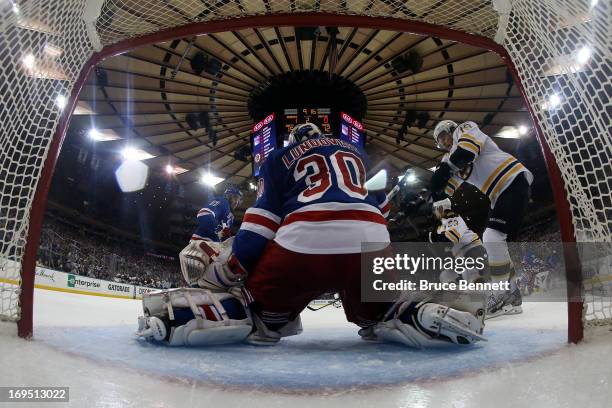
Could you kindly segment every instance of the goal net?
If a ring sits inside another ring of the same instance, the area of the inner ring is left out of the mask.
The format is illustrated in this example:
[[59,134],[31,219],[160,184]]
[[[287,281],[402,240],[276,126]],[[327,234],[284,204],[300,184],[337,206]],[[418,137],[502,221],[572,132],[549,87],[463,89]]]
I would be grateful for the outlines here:
[[[23,328],[20,333],[27,336],[31,330],[31,288],[44,201],[65,126],[81,78],[90,69],[96,52],[117,53],[133,45],[129,40],[157,33],[156,42],[195,33],[194,23],[203,23],[195,29],[205,32],[210,26],[231,28],[251,24],[269,24],[273,20],[254,17],[282,15],[303,19],[303,25],[318,25],[313,13],[335,14],[346,24],[360,25],[366,15],[371,26],[389,27],[390,20],[399,29],[462,41],[469,37],[474,44],[503,53],[517,71],[526,99],[540,132],[549,169],[559,172],[560,178],[551,173],[557,204],[567,202],[566,214],[559,214],[565,232],[574,235],[566,238],[610,243],[611,239],[612,198],[610,97],[612,93],[609,30],[610,2],[602,0],[374,0],[243,0],[221,1],[175,0],[4,0],[0,5],[0,318],[20,322]],[[585,320],[593,323],[610,321],[609,269],[588,265],[582,294],[586,307]],[[172,30],[186,26],[193,28],[183,31]],[[282,18],[274,22],[282,26]]]

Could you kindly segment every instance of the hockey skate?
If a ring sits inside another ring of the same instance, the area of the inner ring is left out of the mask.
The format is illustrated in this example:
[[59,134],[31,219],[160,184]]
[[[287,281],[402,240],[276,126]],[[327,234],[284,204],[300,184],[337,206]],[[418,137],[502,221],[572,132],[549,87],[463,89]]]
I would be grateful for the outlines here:
[[276,330],[269,328],[261,319],[257,314],[253,313],[252,317],[254,325],[253,331],[249,335],[246,340],[247,343],[258,346],[269,346],[276,345],[282,337],[286,337],[300,334],[303,330],[300,316],[281,327]]
[[522,307],[522,296],[519,288],[515,285],[514,289],[499,293],[491,293],[487,301],[487,311],[485,319],[490,319],[504,315],[509,315],[520,314],[523,312]]

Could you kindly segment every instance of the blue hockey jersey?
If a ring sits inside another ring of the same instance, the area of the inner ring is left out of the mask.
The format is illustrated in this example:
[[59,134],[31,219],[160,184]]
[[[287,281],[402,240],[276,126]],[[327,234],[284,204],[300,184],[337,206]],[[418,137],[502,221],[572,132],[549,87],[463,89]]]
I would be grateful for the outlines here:
[[252,268],[261,254],[268,240],[273,239],[281,246],[293,252],[312,254],[330,254],[361,253],[361,242],[390,242],[385,218],[390,210],[384,192],[370,193],[364,187],[366,172],[365,155],[362,150],[340,139],[328,138],[317,138],[304,141],[272,152],[264,162],[258,184],[258,197],[254,206],[247,210],[233,245],[234,253],[242,265],[248,270]]
[[205,206],[199,210],[197,216],[198,226],[191,239],[209,239],[215,242],[219,242],[219,232],[225,229],[231,229],[234,219],[228,200],[223,197],[216,197]]

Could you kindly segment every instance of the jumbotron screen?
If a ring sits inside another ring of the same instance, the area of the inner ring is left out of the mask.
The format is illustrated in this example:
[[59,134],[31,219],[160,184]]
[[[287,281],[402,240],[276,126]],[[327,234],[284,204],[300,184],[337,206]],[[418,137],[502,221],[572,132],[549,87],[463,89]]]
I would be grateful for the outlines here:
[[340,138],[359,147],[363,147],[365,143],[364,138],[364,128],[362,123],[356,120],[346,113],[341,111],[340,115],[341,121],[341,125]]
[[318,126],[325,135],[332,135],[330,120],[331,108],[318,108],[306,107],[304,108],[292,108],[283,110],[284,117],[283,118],[284,131],[288,135],[295,126],[300,123],[312,123]]
[[253,174],[255,178],[259,177],[260,170],[263,163],[267,157],[276,147],[276,134],[275,115],[273,112],[261,121],[254,125],[253,130],[253,144],[252,142],[253,150]]

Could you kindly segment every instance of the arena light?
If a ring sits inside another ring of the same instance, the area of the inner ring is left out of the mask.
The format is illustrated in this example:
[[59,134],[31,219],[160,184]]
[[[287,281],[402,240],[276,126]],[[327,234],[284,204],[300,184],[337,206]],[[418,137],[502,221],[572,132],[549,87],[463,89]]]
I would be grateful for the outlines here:
[[413,172],[412,170],[408,169],[398,178],[398,183],[401,183],[405,185],[410,184],[412,184],[417,181],[417,177],[416,176]]
[[175,173],[175,168],[171,165],[169,164],[165,166],[165,169],[166,173],[171,175]]
[[202,183],[211,187],[212,187],[219,183],[223,181],[225,179],[215,176],[209,172],[202,175],[201,180]]
[[561,103],[562,99],[560,95],[556,93],[552,93],[546,100],[541,103],[541,108],[544,110],[553,110],[557,108]]
[[528,130],[529,130],[527,126],[523,125],[521,125],[520,127],[519,125],[518,131],[521,136],[527,134]]
[[25,68],[29,70],[34,70],[34,69],[36,65],[36,60],[33,54],[29,54],[25,55],[22,59],[22,63]]
[[501,138],[515,139],[520,137],[520,131],[517,127],[511,126],[505,126],[494,136]]
[[31,53],[24,56],[21,60],[22,64],[25,69],[28,76],[33,78],[42,79],[49,79],[63,81],[67,80],[68,78],[62,67],[58,64],[51,64],[47,61],[40,65],[37,64],[36,57]]
[[13,13],[18,14],[20,13],[20,10],[18,4],[16,2],[12,2],[12,9]]
[[101,142],[117,140],[123,139],[113,130],[111,129],[106,129],[100,130],[96,128],[91,128],[87,133],[88,137],[92,140],[96,142]]
[[409,174],[405,176],[404,181],[406,184],[412,184],[416,182],[417,181],[417,177],[412,173]]
[[56,97],[56,104],[60,110],[63,110],[65,107],[67,103],[67,99],[64,95],[60,94]]
[[584,46],[577,52],[576,57],[576,61],[581,65],[585,65],[589,60],[591,58],[592,52],[591,48],[587,46]]
[[148,166],[140,161],[134,160],[124,160],[115,172],[116,179],[121,191],[128,193],[138,191],[144,188],[147,182],[149,170]]
[[134,148],[134,147],[129,146],[124,148],[121,152],[123,159],[127,161],[140,161],[156,157],[141,149]]
[[555,108],[559,106],[561,102],[561,98],[558,93],[553,93],[555,94],[550,95],[548,100],[550,108]]
[[249,186],[250,190],[255,191],[257,188],[258,187],[254,184],[256,183],[250,182],[249,181]]
[[60,47],[51,43],[46,43],[44,47],[43,52],[47,55],[52,58],[56,58],[62,55],[64,50]]
[[564,75],[570,73],[576,73],[583,72],[588,68],[587,64],[591,58],[593,51],[591,47],[587,45],[584,45],[572,52],[551,58],[544,66],[544,76],[553,76]]
[[87,133],[89,138],[95,141],[100,141],[101,139],[101,135],[99,131],[95,128],[91,128]]

